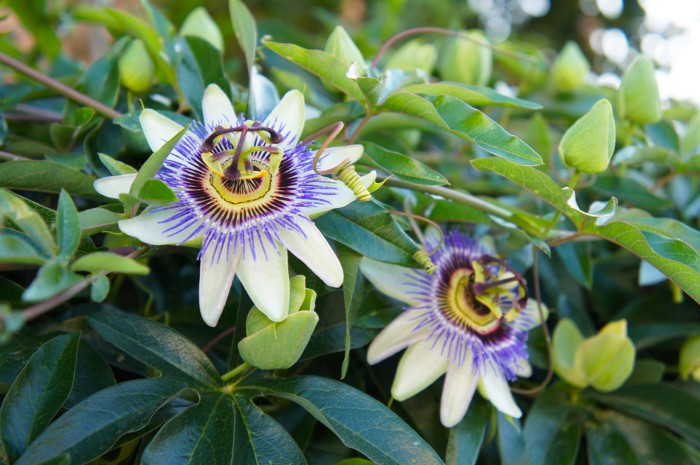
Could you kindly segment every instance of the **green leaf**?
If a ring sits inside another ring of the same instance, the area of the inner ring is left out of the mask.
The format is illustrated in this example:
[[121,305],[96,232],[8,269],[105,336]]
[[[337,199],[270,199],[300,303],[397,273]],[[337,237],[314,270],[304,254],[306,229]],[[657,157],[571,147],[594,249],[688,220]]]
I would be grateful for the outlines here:
[[142,166],[139,171],[131,186],[129,194],[135,197],[139,198],[140,192],[148,180],[153,179],[167,157],[171,152],[177,143],[187,130],[188,128],[184,127],[181,131],[150,156]]
[[502,464],[517,465],[529,465],[525,458],[524,446],[524,441],[519,420],[508,417],[499,412],[497,415],[497,421],[498,445],[500,458]]
[[8,234],[0,234],[0,263],[17,264],[42,264],[46,262],[46,259],[40,255],[30,243],[22,237]]
[[303,68],[322,79],[330,85],[354,99],[364,107],[367,108],[368,104],[365,96],[356,81],[347,77],[346,75],[348,67],[342,61],[330,54],[319,50],[308,50],[296,45],[279,43],[263,40],[263,45],[284,58]]
[[218,373],[205,354],[191,341],[172,329],[152,320],[123,313],[99,313],[89,316],[88,323],[101,337],[148,366],[162,373],[167,377],[182,380],[192,387],[205,387],[216,388],[221,385]]
[[139,193],[140,199],[146,203],[153,205],[162,205],[174,202],[178,200],[177,196],[172,191],[163,181],[156,179],[149,179],[144,184]]
[[48,425],[66,400],[72,388],[78,349],[79,333],[58,336],[45,343],[36,351],[18,376],[4,399],[0,413],[0,429],[3,445],[10,461],[14,463],[27,447]]
[[81,281],[83,277],[68,270],[60,264],[54,261],[50,261],[40,268],[37,276],[23,294],[22,299],[28,302],[35,302],[47,299],[67,289]]
[[664,427],[678,434],[687,440],[696,444],[700,443],[700,425],[697,420],[700,416],[700,397],[671,384],[649,384],[624,387],[610,394],[592,394],[594,399],[607,405],[630,415]]
[[130,432],[139,430],[146,425],[157,410],[180,392],[185,386],[170,379],[158,378],[149,378],[138,380],[126,381],[98,392],[74,406],[55,421],[34,441],[14,465],[36,465],[63,454],[70,454],[71,463],[88,463],[110,450],[120,437]]
[[491,414],[491,408],[482,400],[478,398],[474,398],[469,406],[469,408],[463,420],[458,424],[449,430],[449,435],[446,453],[446,463],[449,465],[474,465],[477,461],[482,444],[483,443]]
[[588,447],[588,458],[591,465],[615,465],[619,464],[632,465],[642,465],[632,447],[623,434],[610,422],[605,421],[599,424],[585,423],[585,429]]
[[59,164],[37,160],[19,160],[0,163],[0,187],[31,191],[54,193],[59,193],[62,188],[75,196],[98,199],[105,199],[93,189],[94,177]]
[[272,418],[264,413],[251,400],[236,397],[235,402],[237,410],[235,443],[233,448],[234,454],[232,464],[268,464],[303,465],[307,463],[301,451],[295,441],[283,427]]
[[428,121],[446,130],[455,135],[472,142],[488,152],[523,165],[538,165],[542,163],[542,157],[520,139],[508,132],[485,114],[456,98],[447,95],[443,96],[424,96],[401,90],[389,97],[383,105],[384,109],[414,116]]
[[526,458],[531,464],[566,465],[575,463],[581,438],[581,423],[576,414],[576,407],[567,400],[568,392],[564,391],[549,390],[538,397],[528,415],[523,431]]
[[202,101],[206,87],[211,84],[216,84],[228,95],[230,91],[230,85],[224,74],[221,54],[211,43],[199,37],[187,36],[177,40],[180,48],[181,60],[177,66],[177,79],[186,101],[191,107],[199,120],[203,122]]
[[[102,153],[97,153],[100,160],[105,166],[109,171],[111,175],[116,176],[126,174],[130,174],[135,173],[138,171],[129,165]],[[122,119],[127,118],[130,114],[126,115],[123,115],[117,118]]]
[[104,275],[100,275],[95,277],[92,283],[90,291],[90,297],[93,302],[99,303],[104,301],[109,293],[110,287],[110,282],[108,277]]
[[408,93],[437,96],[446,95],[454,97],[471,106],[494,106],[537,110],[543,108],[540,104],[517,98],[503,95],[488,87],[463,84],[451,82],[440,82],[436,83],[418,84],[405,87],[401,90]]
[[55,59],[61,52],[61,41],[57,35],[55,28],[55,24],[48,15],[49,10],[46,0],[9,0],[8,5],[16,14],[22,24],[34,36],[34,41],[40,50],[51,60]]
[[232,463],[235,414],[232,398],[224,393],[218,392],[213,393],[205,392],[200,394],[200,400],[196,405],[189,408],[166,423],[145,449],[140,462],[145,465],[183,465],[188,464],[227,465]]
[[416,184],[435,185],[442,185],[449,184],[449,181],[439,173],[429,168],[420,162],[412,158],[397,152],[391,151],[372,143],[367,142],[363,144],[364,146],[364,153],[360,163],[366,163],[370,165],[386,171],[390,174],[395,175],[399,178]]
[[238,42],[245,55],[247,70],[251,70],[255,62],[257,39],[257,31],[255,21],[250,11],[242,1],[238,0],[229,0],[229,8],[232,25]]
[[668,259],[687,265],[693,269],[696,273],[700,273],[700,254],[698,250],[693,248],[685,242],[681,240],[654,233],[646,230],[641,230],[646,241],[654,252]]
[[354,202],[341,209],[334,210],[315,220],[323,234],[370,258],[381,261],[407,266],[415,266],[412,256],[419,248],[397,224],[386,210],[373,202]]
[[338,258],[342,266],[344,275],[343,286],[343,291],[345,314],[345,353],[341,370],[341,379],[345,379],[349,365],[350,350],[352,345],[351,334],[351,330],[357,315],[362,300],[363,280],[362,276],[359,272],[359,266],[362,256],[342,246],[338,246]]
[[632,218],[625,221],[634,225],[639,229],[643,231],[653,232],[662,235],[680,240],[685,242],[695,250],[700,250],[700,231],[697,230],[677,220],[670,218],[651,218],[642,217],[638,218]]
[[[31,240],[46,254],[52,256],[55,252],[56,246],[52,235],[44,219],[36,212],[20,197],[6,190],[0,189],[0,225],[7,217],[11,220],[28,235]],[[3,166],[11,162],[7,162],[0,165],[0,171]]]
[[93,348],[84,339],[79,343],[73,386],[64,406],[66,408],[70,408],[91,395],[104,389],[114,385],[116,382],[112,370],[97,350]]
[[72,264],[73,271],[80,271],[92,273],[98,273],[102,272],[109,273],[113,272],[118,273],[144,275],[149,274],[149,268],[142,264],[131,258],[108,252],[96,252],[82,256]]
[[84,210],[78,213],[78,217],[82,236],[86,237],[95,234],[108,231],[118,231],[117,223],[122,217],[123,215],[100,207]]
[[59,249],[59,257],[67,258],[71,258],[77,248],[80,239],[80,228],[78,212],[70,196],[65,190],[61,190],[59,197],[56,219],[56,226]]
[[669,340],[682,338],[700,333],[700,323],[685,322],[683,323],[665,323],[657,321],[652,323],[631,326],[629,329],[629,336],[633,341],[638,350],[646,349],[655,345]]
[[301,406],[332,431],[347,446],[357,450],[372,461],[386,465],[394,464],[401,465],[413,463],[424,465],[444,463],[422,438],[385,406],[371,397],[343,383],[315,376],[300,376],[283,379],[262,379],[239,385],[237,389],[251,391],[253,395],[270,395],[290,400]]
[[557,246],[555,250],[567,270],[579,284],[587,289],[591,289],[593,278],[593,266],[590,251],[590,246],[587,244],[581,244],[565,243]]

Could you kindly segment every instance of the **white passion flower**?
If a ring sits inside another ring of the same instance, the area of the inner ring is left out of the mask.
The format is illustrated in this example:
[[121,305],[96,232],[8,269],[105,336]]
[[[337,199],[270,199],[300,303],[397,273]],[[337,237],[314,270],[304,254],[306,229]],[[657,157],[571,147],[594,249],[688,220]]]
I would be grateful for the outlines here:
[[444,245],[431,257],[436,267],[433,274],[363,258],[360,265],[361,272],[378,290],[409,305],[407,309],[384,329],[369,346],[367,357],[370,364],[375,364],[404,349],[391,390],[393,398],[402,401],[418,393],[446,373],[441,400],[440,416],[443,426],[453,427],[462,420],[477,388],[500,411],[512,417],[520,417],[521,413],[512,396],[507,381],[520,376],[530,376],[531,372],[526,349],[527,331],[541,322],[536,303],[527,299],[524,280],[499,258],[492,256],[484,246],[456,231],[446,235]]
[[[273,321],[283,321],[287,315],[290,291],[287,250],[291,251],[330,287],[342,286],[343,272],[337,256],[311,219],[329,210],[347,205],[356,197],[342,182],[316,174],[313,165],[315,153],[309,146],[311,141],[299,141],[304,122],[304,97],[299,91],[289,91],[263,121],[245,120],[236,116],[231,101],[217,85],[209,85],[203,97],[204,123],[193,122],[166,159],[155,177],[170,187],[179,200],[166,205],[149,207],[136,217],[118,222],[120,230],[151,245],[182,244],[189,241],[201,241],[199,301],[202,318],[210,326],[216,326],[226,301],[235,275],[237,275],[257,308]],[[140,114],[140,122],[151,149],[155,152],[180,131],[182,126],[152,110],[146,109]],[[363,154],[362,145],[326,148],[317,164],[318,171],[325,171],[354,162]],[[99,179],[94,186],[101,194],[117,198],[121,192],[128,192],[135,174]],[[373,183],[376,176],[374,172],[360,179],[366,188]]]

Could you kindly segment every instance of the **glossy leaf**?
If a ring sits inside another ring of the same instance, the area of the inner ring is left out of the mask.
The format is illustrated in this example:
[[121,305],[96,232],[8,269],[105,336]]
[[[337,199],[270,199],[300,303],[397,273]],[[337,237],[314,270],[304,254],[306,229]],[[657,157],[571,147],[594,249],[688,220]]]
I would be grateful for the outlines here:
[[105,389],[91,396],[74,406],[55,421],[35,440],[14,465],[31,465],[38,464],[63,454],[70,454],[71,463],[86,463],[97,458],[112,448],[119,438],[132,431],[138,430],[145,426],[156,411],[184,388],[183,384],[159,377],[137,380],[127,381]]
[[523,435],[525,442],[525,454],[530,463],[538,463],[556,465],[575,464],[581,437],[581,424],[576,414],[576,407],[565,398],[570,394],[565,391],[550,390],[538,397],[528,415],[524,426]]
[[363,281],[362,275],[359,272],[359,266],[362,256],[342,246],[338,252],[338,257],[343,268],[344,279],[343,280],[343,296],[345,312],[345,353],[341,370],[341,379],[345,378],[349,365],[350,352],[352,345],[351,330],[358,313],[362,297]]
[[215,388],[221,385],[218,373],[204,353],[191,341],[172,329],[152,320],[123,313],[105,313],[93,314],[88,320],[89,325],[101,336],[106,340],[148,366],[162,373],[167,377],[182,380],[189,385],[195,387],[210,387]]
[[285,398],[299,404],[333,432],[347,446],[357,450],[375,463],[403,465],[409,463],[420,463],[421,465],[442,464],[442,460],[419,435],[412,430],[392,412],[379,402],[350,386],[329,379],[312,376],[304,376],[281,379],[263,379],[240,385],[238,389],[249,391],[253,395],[268,395]]
[[458,424],[450,429],[446,453],[446,464],[451,465],[472,465],[476,464],[482,444],[485,438],[491,414],[491,409],[483,400],[474,398],[470,404],[467,412],[463,420]]
[[455,135],[472,142],[488,152],[522,165],[538,165],[542,163],[542,157],[520,139],[508,132],[485,114],[456,98],[447,95],[441,96],[424,96],[402,90],[389,97],[383,105],[384,109],[414,116],[428,121],[446,130]]
[[457,98],[467,104],[473,106],[493,106],[517,108],[521,108],[531,110],[537,110],[542,108],[541,104],[501,94],[488,87],[482,86],[477,86],[451,82],[438,82],[440,83],[419,84],[403,87],[402,91],[418,94],[438,96],[447,95]]
[[19,160],[0,163],[0,187],[32,191],[52,193],[59,193],[63,188],[74,196],[98,199],[102,197],[94,191],[93,184],[95,178],[82,172],[54,163],[36,160]]
[[197,464],[218,465],[227,465],[232,463],[235,414],[232,397],[220,392],[213,393],[205,392],[200,395],[200,401],[166,423],[145,449],[140,462],[145,465],[193,465]]
[[72,264],[73,271],[80,271],[92,273],[98,273],[102,272],[107,273],[118,273],[144,275],[149,273],[149,268],[142,264],[131,258],[108,252],[96,252],[82,256]]
[[253,67],[255,60],[257,40],[257,30],[254,18],[245,4],[239,0],[229,0],[229,8],[231,20],[236,37],[239,44],[244,53],[248,71]]
[[354,202],[346,207],[329,212],[315,220],[318,227],[325,235],[368,257],[376,260],[408,266],[415,266],[412,256],[419,248],[397,224],[386,210],[372,202]]
[[116,384],[112,370],[97,350],[90,345],[83,339],[80,343],[78,349],[74,381],[73,386],[64,406],[66,408],[70,408],[91,395],[97,392]]
[[416,184],[437,185],[442,185],[449,184],[448,180],[441,174],[429,168],[422,163],[408,156],[384,148],[369,142],[364,144],[364,152],[363,157],[360,161],[383,170],[402,179]]
[[74,253],[78,246],[80,238],[80,226],[77,208],[66,191],[62,190],[59,197],[56,219],[56,226],[59,251],[59,256],[65,258],[70,258]]
[[79,335],[75,333],[55,337],[44,344],[34,353],[28,363],[20,373],[5,397],[0,412],[0,435],[5,450],[12,463],[23,454],[27,447],[48,425],[66,400],[73,384],[78,349]]

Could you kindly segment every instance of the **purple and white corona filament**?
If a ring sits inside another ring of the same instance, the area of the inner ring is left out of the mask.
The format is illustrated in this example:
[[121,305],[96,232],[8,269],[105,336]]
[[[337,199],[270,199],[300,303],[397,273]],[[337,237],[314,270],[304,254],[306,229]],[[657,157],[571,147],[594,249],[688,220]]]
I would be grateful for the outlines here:
[[445,242],[432,257],[436,269],[432,274],[362,258],[361,271],[381,292],[409,304],[408,308],[379,334],[368,348],[368,362],[375,364],[406,348],[400,361],[391,394],[399,401],[417,394],[445,373],[440,415],[442,424],[450,428],[462,420],[477,387],[502,412],[515,418],[522,415],[514,401],[507,384],[518,376],[529,376],[531,371],[526,352],[527,331],[539,323],[537,304],[528,300],[524,280],[502,260],[493,256],[484,246],[456,231],[452,231],[445,238]]
[[[304,123],[304,98],[299,91],[289,91],[263,121],[245,120],[236,116],[231,102],[219,87],[211,84],[205,91],[202,105],[204,123],[193,122],[166,158],[156,177],[172,190],[178,200],[165,205],[149,207],[136,217],[118,222],[122,231],[148,244],[201,245],[199,299],[201,314],[207,324],[215,326],[224,307],[234,276],[238,276],[256,306],[274,322],[286,319],[289,303],[289,278],[287,251],[291,251],[329,286],[339,287],[343,280],[342,267],[330,246],[311,219],[329,210],[346,205],[355,199],[353,192],[341,182],[317,174],[313,166],[315,151],[299,139]],[[140,121],[150,147],[156,151],[182,130],[182,126],[148,108],[141,113]],[[327,148],[316,165],[319,172],[357,161],[363,152],[360,145]],[[129,191],[135,175],[123,175],[97,180],[95,189],[104,195],[118,198],[120,193]],[[375,173],[362,177],[362,184],[368,186],[375,180]]]

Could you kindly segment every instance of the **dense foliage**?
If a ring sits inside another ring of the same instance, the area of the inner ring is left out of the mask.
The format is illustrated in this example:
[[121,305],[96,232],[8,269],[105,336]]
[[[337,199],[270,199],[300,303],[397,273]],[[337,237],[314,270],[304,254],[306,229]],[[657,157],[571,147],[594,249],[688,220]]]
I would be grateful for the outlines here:
[[[231,39],[218,28],[228,18],[197,8],[176,19],[144,0],[136,13],[109,7],[73,6],[55,15],[43,0],[9,0],[10,10],[35,42],[29,56],[8,36],[0,39],[3,84],[0,88],[0,369],[2,461],[9,464],[433,464],[700,464],[700,231],[700,110],[678,101],[662,108],[652,62],[641,56],[624,71],[619,88],[598,85],[582,47],[570,41],[555,53],[525,38],[492,44],[482,32],[423,27],[389,40],[407,20],[398,14],[405,2],[385,2],[386,22],[368,21],[352,32],[329,27],[325,44],[300,31],[298,11],[287,18],[279,5],[258,11],[267,18],[261,33],[251,12],[240,0],[229,0]],[[225,233],[176,222],[192,212],[168,213],[196,184],[187,177],[195,164],[217,186],[268,181],[282,192],[299,176],[309,181],[278,205],[286,218],[266,227],[262,216],[248,221],[204,217]],[[418,359],[419,338],[387,348],[387,338],[421,333],[404,308],[430,308],[428,284],[440,279],[446,257],[460,252],[464,260],[442,284],[461,293],[436,310],[455,320],[462,352],[455,356],[441,320],[424,320],[438,329],[424,336],[434,351]],[[88,24],[113,38],[106,53],[84,66],[63,53],[55,25]],[[170,220],[188,233],[169,243],[153,232]],[[284,288],[282,315],[267,303]],[[325,171],[323,154],[348,156]],[[255,249],[266,234],[279,250]],[[468,379],[473,399],[460,390],[459,375]],[[257,259],[229,254],[238,244]],[[401,293],[402,280],[425,294]],[[299,118],[283,119],[290,101]],[[411,344],[401,359],[393,354]]]

